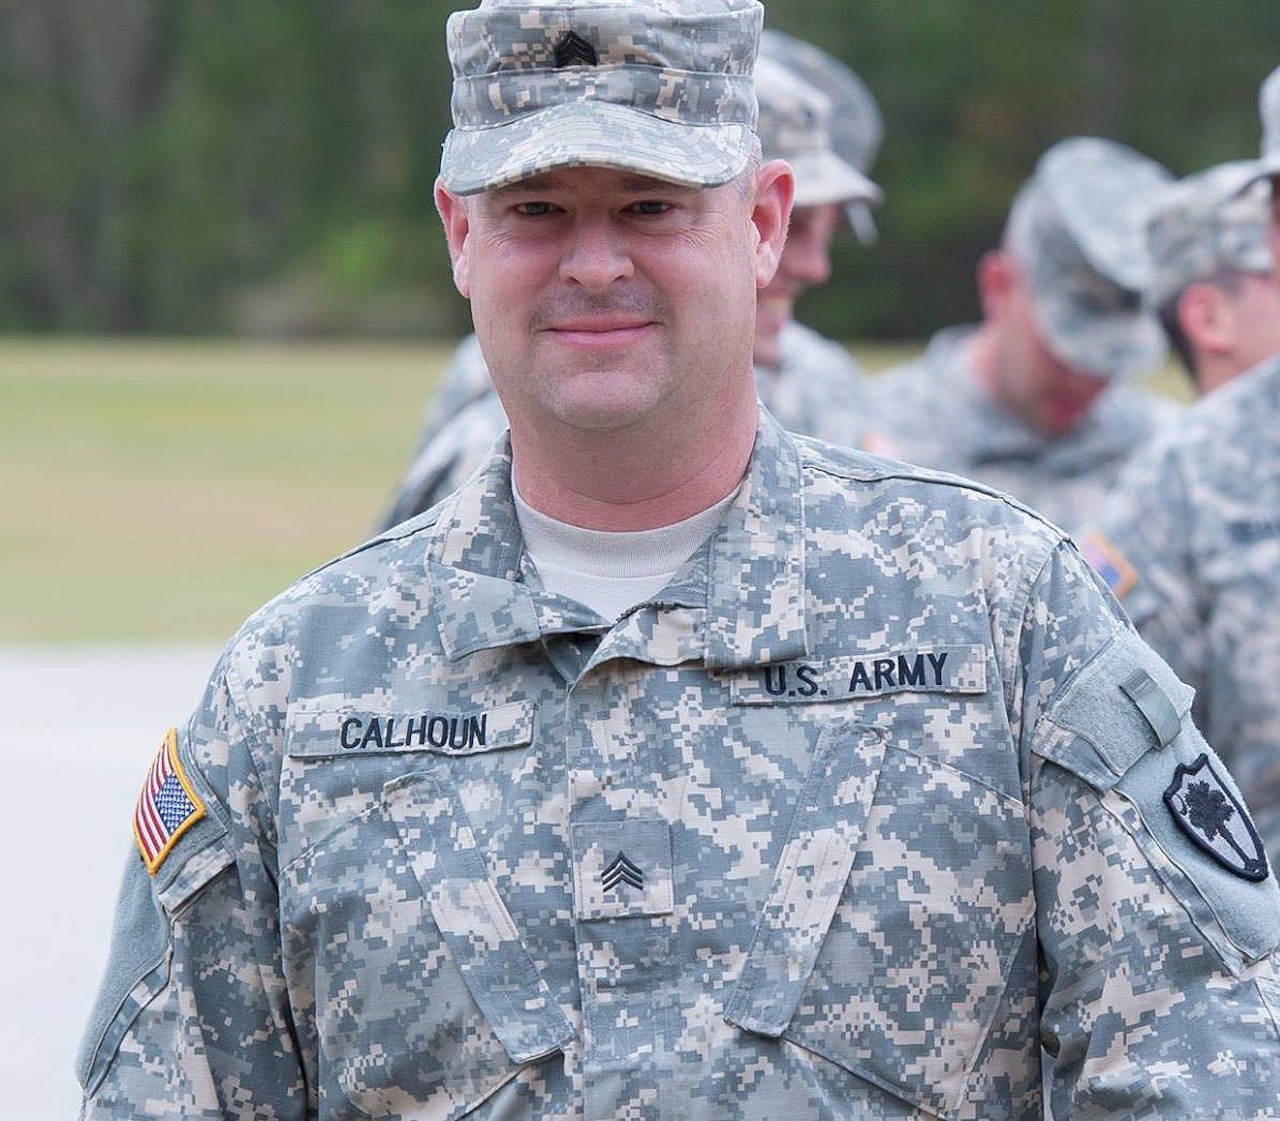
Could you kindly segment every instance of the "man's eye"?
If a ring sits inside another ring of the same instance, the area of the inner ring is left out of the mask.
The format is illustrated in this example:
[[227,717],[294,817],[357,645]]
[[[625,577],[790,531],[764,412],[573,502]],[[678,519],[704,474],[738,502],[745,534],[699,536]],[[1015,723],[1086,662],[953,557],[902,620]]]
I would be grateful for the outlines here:
[[672,208],[671,204],[655,200],[643,200],[633,204],[630,209],[635,213],[647,216],[661,215],[669,212]]
[[553,213],[556,209],[554,205],[548,202],[527,202],[519,204],[515,208],[516,212],[524,216],[528,216],[532,217],[543,216]]

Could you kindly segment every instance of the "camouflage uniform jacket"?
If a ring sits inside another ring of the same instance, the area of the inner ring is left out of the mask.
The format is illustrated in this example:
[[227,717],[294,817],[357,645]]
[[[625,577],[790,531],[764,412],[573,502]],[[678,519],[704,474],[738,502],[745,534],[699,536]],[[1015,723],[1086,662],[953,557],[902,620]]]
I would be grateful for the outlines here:
[[999,1119],[1042,1116],[1041,1041],[1055,1055],[1056,1118],[1273,1118],[1280,1103],[1279,895],[1273,877],[1250,883],[1190,841],[1160,800],[1179,768],[1215,765],[1187,717],[1188,693],[1132,632],[1099,580],[1058,532],[1007,500],[962,482],[788,436],[765,414],[746,478],[720,529],[657,597],[610,625],[577,603],[543,592],[521,548],[505,449],[446,503],[310,575],[259,612],[232,641],[174,751],[206,813],[178,838],[151,879],[135,858],[123,889],[109,974],[81,1055],[89,1118],[392,1118]]
[[1085,536],[1085,549],[1113,586],[1140,632],[1197,691],[1195,717],[1241,782],[1271,855],[1280,857],[1280,553],[1280,358],[1275,358],[1208,396],[1134,459],[1098,520],[1099,533]]
[[[507,426],[507,419],[496,396],[475,335],[461,342],[442,376],[441,386],[428,410],[426,424],[413,459],[377,526],[382,531],[431,507],[461,485],[476,470]],[[868,424],[862,369],[841,345],[794,321],[784,328],[779,339],[783,362],[779,369],[755,368],[756,386],[761,400],[786,430],[853,447]]]
[[1049,440],[998,405],[972,375],[966,359],[967,343],[974,328],[951,328],[934,335],[924,356],[875,378],[869,391],[877,431],[876,450],[900,459],[962,474],[1014,495],[1057,524],[1073,530],[1096,516],[1104,497],[1133,451],[1180,410],[1174,403],[1147,392],[1118,384],[1104,393],[1081,426],[1072,433]]

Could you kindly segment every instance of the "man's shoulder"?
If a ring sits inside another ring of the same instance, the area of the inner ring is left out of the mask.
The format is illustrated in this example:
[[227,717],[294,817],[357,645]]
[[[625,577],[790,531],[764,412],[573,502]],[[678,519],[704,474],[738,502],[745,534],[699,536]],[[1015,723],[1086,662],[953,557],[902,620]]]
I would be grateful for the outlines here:
[[[228,644],[228,652],[293,642],[311,618],[322,614],[375,615],[384,608],[393,609],[398,595],[419,602],[422,596],[429,549],[428,537],[438,524],[444,503],[402,522],[312,569],[262,605],[242,624]],[[402,613],[409,605],[407,600],[402,606]]]
[[1135,470],[1176,469],[1202,480],[1223,473],[1233,476],[1275,473],[1275,456],[1280,450],[1280,356],[1270,359],[1178,412],[1134,458]]
[[968,534],[976,524],[999,525],[1007,532],[1022,533],[1054,545],[1066,539],[1063,532],[1037,512],[1005,492],[966,477],[812,439],[797,437],[803,465],[814,477],[809,489],[863,505],[872,503],[918,519],[940,518],[947,523],[948,536]]

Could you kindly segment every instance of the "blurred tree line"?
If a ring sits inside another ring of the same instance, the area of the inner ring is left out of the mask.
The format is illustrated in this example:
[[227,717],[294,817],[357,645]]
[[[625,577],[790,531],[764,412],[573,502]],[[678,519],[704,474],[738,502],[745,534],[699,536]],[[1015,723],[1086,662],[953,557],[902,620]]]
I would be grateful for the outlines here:
[[[450,75],[442,37],[447,13],[471,0],[13,0],[0,0],[0,329],[42,332],[458,333],[466,328],[466,308],[454,292],[430,194],[448,118]],[[886,135],[873,175],[887,191],[875,247],[837,246],[836,284],[807,298],[806,319],[844,338],[919,338],[937,326],[976,314],[971,271],[980,253],[998,240],[1009,201],[1041,150],[1061,136],[1084,132],[1124,140],[1183,174],[1217,161],[1255,155],[1259,138],[1256,98],[1259,82],[1280,60],[1280,2],[1251,0],[766,0],[768,22],[818,43],[856,68],[880,100]]]

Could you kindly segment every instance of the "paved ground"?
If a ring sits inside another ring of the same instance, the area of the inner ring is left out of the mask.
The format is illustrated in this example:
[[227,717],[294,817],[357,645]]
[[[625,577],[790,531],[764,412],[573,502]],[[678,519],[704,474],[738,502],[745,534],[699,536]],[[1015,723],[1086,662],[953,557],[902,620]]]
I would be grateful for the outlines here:
[[114,895],[130,840],[129,820],[137,788],[166,728],[185,719],[196,703],[218,650],[211,647],[0,647],[0,762],[0,851],[7,855],[2,889],[8,917],[0,922],[0,1084],[5,1086],[5,1115],[30,1121],[67,1121],[77,1115],[79,1097],[73,1073],[74,1055],[106,955]]

